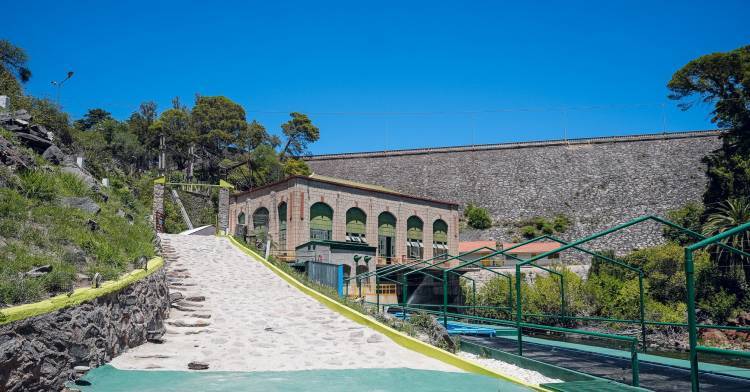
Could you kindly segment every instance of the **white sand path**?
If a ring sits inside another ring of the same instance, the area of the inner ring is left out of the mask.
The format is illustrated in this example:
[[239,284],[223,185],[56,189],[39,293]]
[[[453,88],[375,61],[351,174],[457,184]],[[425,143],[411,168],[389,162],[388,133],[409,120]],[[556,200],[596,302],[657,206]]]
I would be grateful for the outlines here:
[[[356,323],[334,312],[290,285],[259,262],[239,251],[226,239],[209,236],[164,235],[163,242],[175,249],[177,260],[168,263],[167,270],[175,284],[170,284],[170,292],[181,292],[185,297],[205,296],[205,300],[197,302],[181,301],[180,305],[194,309],[190,311],[171,309],[163,344],[149,343],[133,348],[114,359],[110,364],[121,369],[187,370],[189,361],[207,362],[209,370],[232,371],[268,371],[324,369],[385,368],[408,368],[460,372],[457,368],[402,347],[380,333]],[[203,326],[180,326],[180,324],[197,325],[209,323]]]

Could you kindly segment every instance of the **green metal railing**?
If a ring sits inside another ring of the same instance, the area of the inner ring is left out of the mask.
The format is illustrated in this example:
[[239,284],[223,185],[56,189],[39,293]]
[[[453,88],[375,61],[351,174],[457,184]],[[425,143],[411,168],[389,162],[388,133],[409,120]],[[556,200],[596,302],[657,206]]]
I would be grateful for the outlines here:
[[[691,370],[691,386],[693,392],[697,392],[700,390],[698,353],[703,352],[727,356],[733,356],[745,358],[750,358],[750,353],[741,351],[729,350],[700,346],[697,343],[697,330],[698,326],[696,318],[694,270],[694,252],[705,247],[713,245],[721,246],[726,244],[719,242],[724,239],[746,231],[750,229],[750,221],[734,228],[685,247],[685,263],[686,283],[687,289],[686,298],[688,317],[688,330],[690,351],[689,355]],[[735,249],[729,246],[729,250],[735,250]],[[745,252],[739,251],[746,257]],[[723,246],[726,250],[727,246]]]
[[[637,346],[639,342],[637,338],[612,334],[574,329],[541,325],[530,323],[519,323],[522,328],[562,333],[582,335],[611,340],[619,341],[628,343],[631,357],[631,363],[632,385],[638,387],[639,385],[639,367]],[[520,325],[511,321],[501,320],[494,319],[455,313],[448,313],[449,318],[482,321],[500,325],[515,326]],[[391,306],[401,307],[404,316],[409,308],[421,312],[433,314],[445,314],[440,311],[436,311],[414,306],[402,306],[398,303]]]

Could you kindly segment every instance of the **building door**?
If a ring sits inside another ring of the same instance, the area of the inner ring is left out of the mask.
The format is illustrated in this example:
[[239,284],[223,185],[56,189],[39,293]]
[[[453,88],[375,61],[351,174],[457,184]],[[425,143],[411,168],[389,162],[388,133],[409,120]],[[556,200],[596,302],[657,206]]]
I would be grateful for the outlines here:
[[395,250],[396,218],[390,212],[382,212],[378,218],[378,248],[379,256],[383,258],[388,264],[396,257]]
[[380,257],[385,258],[386,262],[390,262],[395,256],[395,242],[393,237],[389,236],[379,235],[379,241],[378,248]]

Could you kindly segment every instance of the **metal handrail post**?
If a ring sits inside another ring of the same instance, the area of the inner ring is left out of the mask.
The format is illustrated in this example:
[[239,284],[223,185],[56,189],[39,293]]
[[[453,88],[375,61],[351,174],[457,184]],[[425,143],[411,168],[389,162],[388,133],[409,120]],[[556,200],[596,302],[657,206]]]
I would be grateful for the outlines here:
[[520,264],[516,264],[516,293],[517,291],[516,300],[516,322],[517,328],[518,350],[518,355],[521,356],[523,355],[522,340],[522,329],[521,325],[522,321],[521,294],[521,268]]
[[647,335],[645,320],[645,306],[644,281],[644,275],[642,271],[639,274],[640,307],[640,322],[641,326],[642,338],[643,352],[645,353],[647,350],[647,340],[646,333]]
[[443,269],[443,324],[446,329],[447,327],[447,313],[448,293],[448,286],[447,271]]

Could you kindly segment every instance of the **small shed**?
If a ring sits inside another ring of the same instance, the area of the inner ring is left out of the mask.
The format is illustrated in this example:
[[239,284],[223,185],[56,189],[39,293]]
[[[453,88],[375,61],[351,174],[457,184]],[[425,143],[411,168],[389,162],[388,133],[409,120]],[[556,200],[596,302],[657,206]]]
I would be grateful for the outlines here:
[[[345,279],[356,274],[375,271],[376,265],[376,261],[375,257],[377,248],[364,243],[359,243],[325,240],[312,240],[296,247],[295,251],[297,263],[303,263],[309,261],[314,261],[339,265],[343,265]],[[355,262],[355,256],[359,256],[359,262]]]

